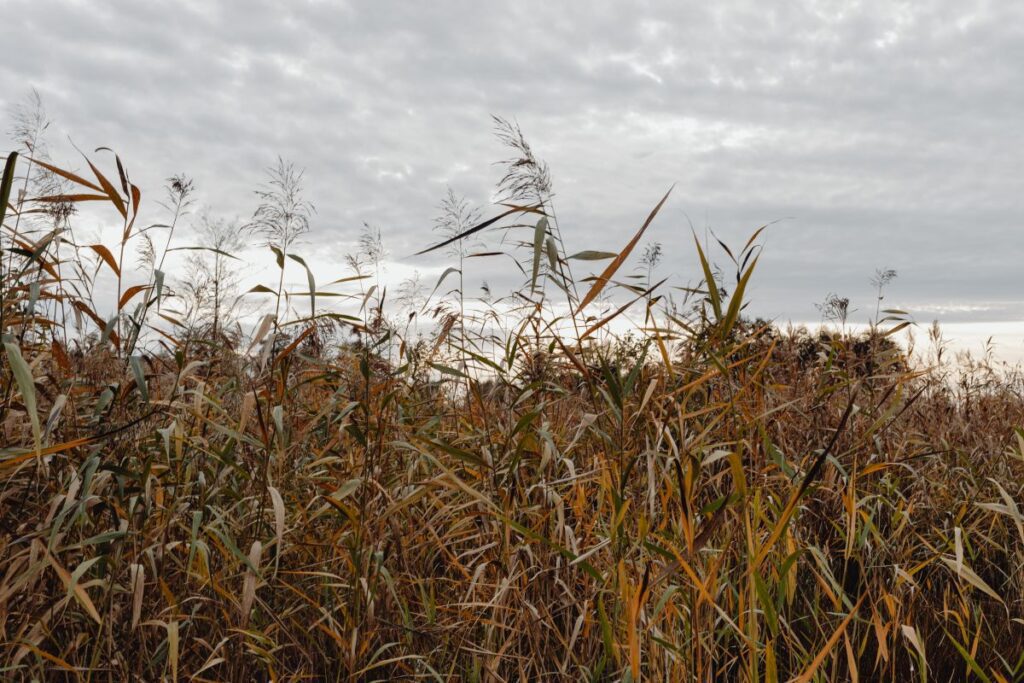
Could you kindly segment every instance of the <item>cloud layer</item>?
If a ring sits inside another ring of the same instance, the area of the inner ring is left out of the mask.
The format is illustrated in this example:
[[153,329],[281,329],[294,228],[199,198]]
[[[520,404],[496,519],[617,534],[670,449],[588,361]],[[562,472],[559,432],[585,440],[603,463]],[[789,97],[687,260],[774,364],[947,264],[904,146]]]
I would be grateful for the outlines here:
[[[764,222],[786,219],[770,227],[754,293],[756,312],[782,319],[817,319],[813,304],[832,291],[852,298],[862,318],[875,309],[869,279],[877,266],[898,269],[886,303],[918,306],[922,320],[1023,320],[1024,203],[1019,170],[1024,151],[1020,114],[1024,109],[1024,6],[1006,2],[798,2],[794,3],[548,2],[485,3],[454,0],[427,2],[123,2],[7,0],[1,27],[0,103],[11,104],[32,86],[41,92],[59,131],[84,148],[114,146],[128,163],[135,179],[155,198],[165,177],[181,170],[195,177],[204,201],[223,214],[251,215],[254,188],[279,153],[305,167],[309,193],[318,210],[308,250],[340,265],[364,221],[380,226],[393,256],[407,255],[431,242],[430,226],[447,184],[480,205],[489,202],[503,152],[491,136],[490,114],[516,117],[537,153],[552,166],[561,224],[569,249],[619,249],[671,183],[678,183],[672,200],[649,234],[667,247],[661,271],[682,281],[696,277],[689,226],[736,244]],[[497,274],[493,263],[469,277],[512,282],[516,273]],[[417,267],[438,270],[439,260],[425,260]]]

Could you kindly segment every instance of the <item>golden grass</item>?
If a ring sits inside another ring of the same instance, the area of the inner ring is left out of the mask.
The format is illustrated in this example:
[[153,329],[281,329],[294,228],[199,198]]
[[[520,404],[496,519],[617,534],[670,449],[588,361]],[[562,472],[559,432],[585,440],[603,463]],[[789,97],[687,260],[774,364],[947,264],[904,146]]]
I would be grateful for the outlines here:
[[[940,363],[913,368],[880,325],[870,336],[783,334],[740,315],[758,250],[753,238],[734,260],[738,276],[724,293],[700,242],[694,263],[706,277],[685,308],[670,307],[650,281],[628,293],[634,307],[647,307],[645,327],[629,343],[605,333],[616,311],[596,312],[594,300],[614,279],[643,229],[617,254],[582,253],[576,261],[614,257],[586,293],[577,293],[550,203],[550,177],[514,176],[504,220],[530,220],[519,309],[492,314],[510,331],[493,340],[494,328],[447,308],[431,339],[418,343],[384,315],[384,294],[364,287],[358,316],[310,303],[309,316],[298,315],[269,287],[282,319],[268,318],[243,340],[186,324],[172,313],[171,287],[156,267],[129,283],[141,195],[118,163],[114,182],[90,163],[90,178],[11,155],[4,190],[0,405],[0,670],[10,680],[629,680],[674,681],[1021,680],[1024,676],[1024,490],[1024,384],[1020,376]],[[116,246],[77,244],[68,207],[87,201],[107,206],[122,226]],[[71,186],[55,195],[8,200],[17,168],[49,173]],[[96,271],[117,281],[117,311],[101,310],[91,293]],[[564,294],[573,313],[557,321],[549,302]],[[358,330],[358,342],[341,342],[330,330]]]

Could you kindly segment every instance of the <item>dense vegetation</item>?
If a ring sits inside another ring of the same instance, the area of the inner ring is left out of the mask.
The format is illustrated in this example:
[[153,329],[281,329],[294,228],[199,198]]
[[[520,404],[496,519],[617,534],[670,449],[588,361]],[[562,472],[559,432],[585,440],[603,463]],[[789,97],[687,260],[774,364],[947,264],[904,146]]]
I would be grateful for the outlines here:
[[[101,149],[75,173],[47,161],[38,136],[43,120],[23,117],[22,154],[9,154],[3,175],[0,310],[0,671],[10,679],[165,680],[744,680],[1021,680],[1024,676],[1024,485],[1024,381],[1019,374],[949,361],[935,329],[930,352],[912,362],[889,334],[906,322],[901,312],[880,312],[869,333],[787,331],[746,319],[743,306],[759,251],[756,236],[738,251],[694,241],[698,285],[670,290],[653,278],[659,247],[637,248],[660,203],[619,253],[565,253],[552,202],[551,179],[514,125],[497,121],[500,140],[514,152],[498,188],[503,201],[486,220],[452,192],[437,225],[453,264],[426,301],[412,289],[392,305],[375,272],[383,254],[379,232],[366,230],[346,281],[319,284],[298,251],[312,214],[297,170],[283,161],[273,168],[250,225],[238,226],[193,211],[186,177],[168,183],[167,225],[140,226],[145,196],[113,153]],[[512,257],[525,277],[517,293],[492,300],[465,297],[461,276],[466,259]],[[275,251],[280,277],[240,297],[264,308],[240,310],[235,253],[253,239]],[[86,205],[119,224],[117,243],[90,243],[75,227],[77,210]],[[629,336],[614,336],[611,323],[627,312],[644,320]],[[473,243],[496,230],[510,237],[501,256]],[[175,242],[175,225],[193,220],[201,243]],[[285,267],[306,275],[307,291],[288,291]],[[586,279],[571,272],[593,263],[601,273]],[[177,277],[163,268],[185,262]]]

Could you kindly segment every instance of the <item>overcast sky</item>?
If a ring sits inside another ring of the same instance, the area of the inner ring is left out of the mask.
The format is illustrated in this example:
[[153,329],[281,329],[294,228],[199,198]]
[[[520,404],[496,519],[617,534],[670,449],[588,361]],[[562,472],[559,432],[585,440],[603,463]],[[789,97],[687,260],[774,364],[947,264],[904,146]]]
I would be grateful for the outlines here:
[[[874,310],[869,278],[879,266],[899,271],[885,303],[908,308],[922,323],[1024,320],[1024,196],[1021,170],[1024,159],[1024,3],[1007,1],[893,2],[533,2],[450,1],[410,2],[102,1],[0,0],[0,103],[11,106],[32,86],[39,91],[54,122],[54,149],[68,136],[82,148],[115,147],[151,201],[159,197],[163,178],[182,171],[194,177],[202,200],[218,213],[248,217],[255,206],[252,190],[279,153],[305,167],[309,196],[318,210],[306,250],[339,272],[364,220],[379,226],[395,261],[433,241],[430,225],[447,184],[477,204],[490,202],[503,151],[492,136],[490,114],[516,118],[538,155],[551,165],[561,227],[569,249],[620,249],[668,187],[677,183],[672,198],[648,235],[666,245],[661,273],[685,281],[696,276],[689,223],[736,245],[763,223],[784,218],[765,233],[766,248],[752,292],[756,312],[783,320],[816,320],[815,304],[831,291],[852,298],[858,320]],[[395,273],[417,268],[428,276],[444,269],[440,261],[419,259],[392,264]],[[496,261],[474,277],[515,279]]]

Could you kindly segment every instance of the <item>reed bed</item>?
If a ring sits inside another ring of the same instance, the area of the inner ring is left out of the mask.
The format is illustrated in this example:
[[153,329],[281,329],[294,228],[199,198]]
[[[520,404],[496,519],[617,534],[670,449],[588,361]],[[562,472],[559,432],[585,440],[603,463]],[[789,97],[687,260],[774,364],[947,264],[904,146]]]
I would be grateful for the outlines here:
[[[283,160],[272,170],[250,227],[207,222],[202,244],[183,243],[174,230],[189,213],[190,181],[180,176],[169,182],[165,225],[141,227],[144,195],[112,152],[100,150],[74,172],[48,161],[29,145],[7,157],[0,200],[3,228],[0,285],[0,673],[10,680],[227,680],[1016,681],[1024,679],[1024,380],[1018,373],[949,360],[934,330],[932,357],[912,359],[891,335],[910,322],[902,311],[880,311],[870,333],[783,331],[744,315],[762,233],[738,249],[694,239],[692,262],[701,281],[675,290],[653,278],[661,252],[648,245],[641,268],[632,270],[659,202],[618,252],[565,253],[549,176],[515,125],[498,119],[498,136],[511,152],[496,206],[479,213],[451,192],[431,251],[448,251],[452,263],[426,301],[393,303],[374,273],[384,254],[378,231],[368,229],[344,281],[320,284],[301,256],[302,237],[314,214],[302,195],[301,173]],[[467,258],[509,258],[522,270],[523,286],[507,298],[469,302],[460,277]],[[241,294],[263,308],[240,315],[234,262],[240,238],[273,249],[282,277]],[[117,243],[91,244],[76,232],[76,210],[87,204],[119,225]],[[188,273],[165,273],[166,255],[177,248],[191,258]],[[474,244],[496,230],[508,237],[500,256]],[[625,313],[644,320],[629,336],[611,332]],[[307,291],[287,291],[286,267],[306,277]]]

